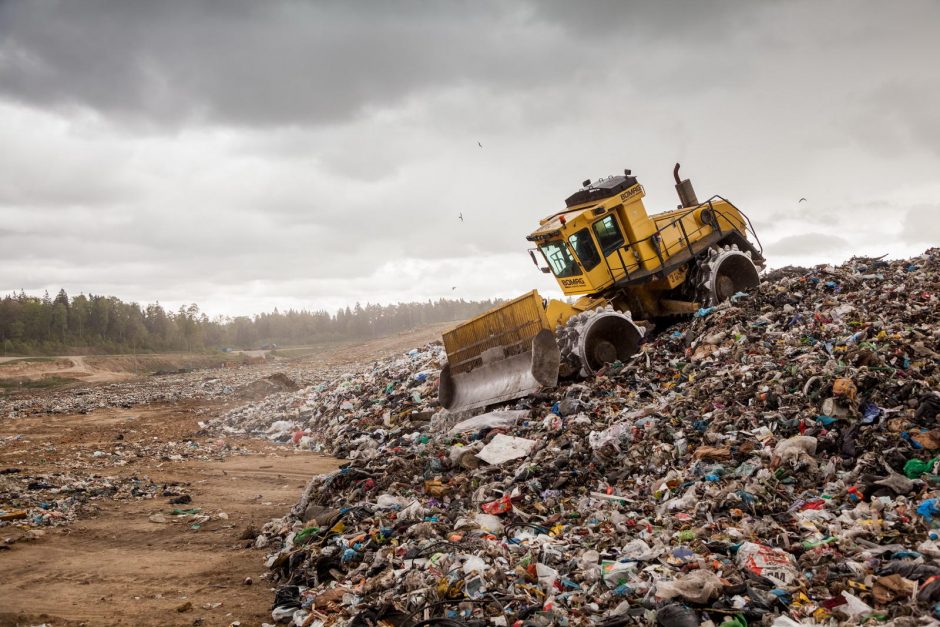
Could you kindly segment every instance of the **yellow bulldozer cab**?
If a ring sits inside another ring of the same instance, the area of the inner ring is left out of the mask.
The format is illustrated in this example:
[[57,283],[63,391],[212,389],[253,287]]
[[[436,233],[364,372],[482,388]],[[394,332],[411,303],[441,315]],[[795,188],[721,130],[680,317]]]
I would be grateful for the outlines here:
[[744,218],[733,205],[717,197],[698,205],[649,216],[643,203],[644,189],[638,182],[616,196],[568,207],[563,211],[542,220],[539,228],[526,238],[535,243],[562,291],[569,296],[597,294],[615,285],[626,285],[661,280],[661,289],[671,289],[685,278],[685,273],[670,273],[671,269],[686,263],[706,245],[717,242],[722,235],[734,231],[742,233],[746,230]]

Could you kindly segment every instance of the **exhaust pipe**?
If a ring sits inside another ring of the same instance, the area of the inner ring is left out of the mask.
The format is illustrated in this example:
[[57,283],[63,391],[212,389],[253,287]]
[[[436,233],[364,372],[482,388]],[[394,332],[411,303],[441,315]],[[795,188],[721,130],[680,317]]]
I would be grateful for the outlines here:
[[699,203],[691,183],[689,179],[680,180],[679,173],[680,164],[677,162],[674,168],[674,178],[676,183],[675,187],[681,203],[679,208],[697,207]]

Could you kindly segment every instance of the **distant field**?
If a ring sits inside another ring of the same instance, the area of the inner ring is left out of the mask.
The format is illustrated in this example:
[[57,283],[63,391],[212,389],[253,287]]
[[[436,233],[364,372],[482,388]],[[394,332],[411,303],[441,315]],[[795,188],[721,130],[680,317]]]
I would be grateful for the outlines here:
[[253,361],[250,357],[236,354],[200,354],[170,353],[168,354],[100,356],[31,357],[8,359],[0,363],[0,394],[7,394],[30,389],[52,389],[77,384],[104,383],[133,379],[134,377],[196,369],[215,368],[225,365],[236,366]]
[[272,350],[269,354],[275,357],[280,357],[289,359],[305,357],[316,354],[322,350],[324,345],[317,345],[315,346],[289,347]]
[[286,359],[307,359],[321,357],[331,363],[343,363],[347,361],[368,359],[370,352],[375,354],[375,359],[387,356],[395,352],[410,349],[426,343],[440,340],[443,332],[456,326],[459,322],[429,324],[423,328],[374,339],[358,341],[325,342],[320,344],[279,348],[269,353],[271,356]]
[[442,333],[458,323],[438,323],[419,329],[365,341],[326,342],[314,345],[282,347],[272,351],[235,351],[227,353],[175,353],[128,355],[81,355],[50,357],[0,357],[0,396],[32,389],[52,389],[74,385],[115,382],[159,374],[227,366],[231,367],[257,363],[265,358],[269,360],[312,361],[327,365],[336,365],[385,357],[440,339]]

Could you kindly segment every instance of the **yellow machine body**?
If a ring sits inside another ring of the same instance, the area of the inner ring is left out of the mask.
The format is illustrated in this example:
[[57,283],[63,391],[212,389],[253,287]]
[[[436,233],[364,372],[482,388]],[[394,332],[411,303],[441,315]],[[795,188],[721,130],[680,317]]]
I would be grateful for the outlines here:
[[760,252],[747,238],[748,233],[754,234],[746,217],[730,202],[717,196],[699,204],[689,181],[679,181],[677,163],[674,172],[680,208],[649,216],[644,205],[645,191],[627,169],[624,175],[584,183],[582,189],[566,199],[566,208],[541,220],[538,228],[526,238],[537,246],[529,254],[544,273],[552,272],[563,294],[576,301],[544,300],[535,289],[460,325],[442,335],[449,362],[442,372],[439,394],[441,404],[448,409],[470,409],[516,398],[556,384],[559,374],[589,374],[615,360],[624,359],[638,351],[644,332],[656,318],[691,314],[701,306],[721,302],[739,290],[756,286],[760,282],[754,261],[764,262]]
[[616,295],[608,292],[619,287],[623,297],[632,301],[629,307],[635,316],[644,318],[688,312],[676,310],[675,303],[660,303],[663,292],[674,289],[686,280],[689,262],[698,254],[716,244],[728,233],[743,233],[746,229],[745,219],[735,206],[723,199],[714,199],[697,206],[648,215],[643,202],[645,191],[638,182],[617,196],[574,206],[541,220],[539,227],[526,238],[535,243],[563,293],[568,296],[588,295],[614,301]]

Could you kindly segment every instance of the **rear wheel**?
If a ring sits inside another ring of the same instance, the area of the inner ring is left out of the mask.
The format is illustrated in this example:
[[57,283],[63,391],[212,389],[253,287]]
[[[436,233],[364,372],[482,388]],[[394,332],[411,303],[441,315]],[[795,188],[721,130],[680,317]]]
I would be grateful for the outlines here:
[[735,245],[731,245],[709,249],[707,256],[699,263],[696,284],[698,300],[705,306],[714,306],[729,299],[735,294],[758,286],[760,282],[759,272],[752,259],[751,251],[742,251]]

